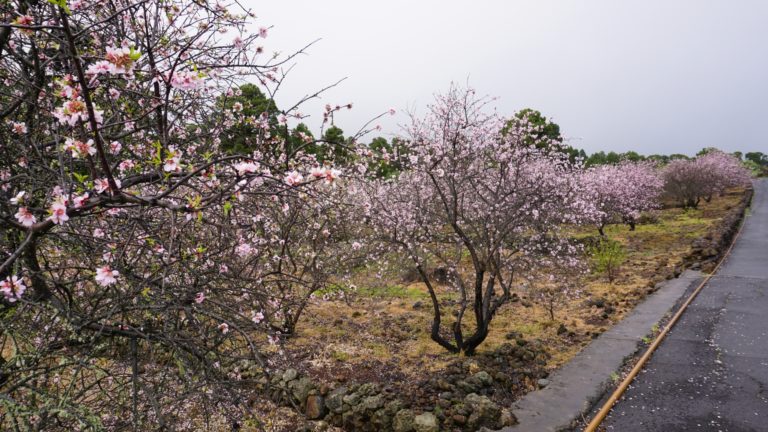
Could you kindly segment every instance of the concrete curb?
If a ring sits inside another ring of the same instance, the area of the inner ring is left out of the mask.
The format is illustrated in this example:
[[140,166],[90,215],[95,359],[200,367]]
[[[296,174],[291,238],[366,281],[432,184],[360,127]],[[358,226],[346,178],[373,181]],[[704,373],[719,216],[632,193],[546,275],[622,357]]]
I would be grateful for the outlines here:
[[693,286],[697,285],[702,279],[702,275],[699,271],[686,270],[680,277],[660,283],[659,289],[640,304],[625,318],[593,341],[570,361],[550,376],[550,384],[545,388],[528,394],[514,404],[512,408],[519,421],[518,425],[502,429],[503,432],[555,432],[570,429],[573,422],[589,411],[595,401],[599,400],[611,384],[611,375],[620,370],[627,358],[635,354],[641,339],[652,332],[652,327],[660,321],[677,303],[680,298]]

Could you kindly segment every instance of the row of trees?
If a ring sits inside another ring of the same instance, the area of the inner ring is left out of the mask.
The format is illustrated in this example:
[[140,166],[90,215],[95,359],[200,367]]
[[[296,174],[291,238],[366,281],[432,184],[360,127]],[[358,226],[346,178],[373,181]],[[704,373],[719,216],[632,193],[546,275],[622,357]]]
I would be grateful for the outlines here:
[[[0,153],[0,347],[0,426],[5,430],[97,430],[198,429],[234,427],[247,414],[257,379],[276,365],[262,347],[290,336],[308,303],[322,287],[343,281],[352,270],[401,257],[417,269],[430,293],[434,310],[431,337],[449,351],[473,354],[487,336],[492,318],[510,298],[516,282],[542,269],[565,275],[581,269],[581,249],[567,234],[566,227],[583,224],[632,223],[659,192],[649,164],[622,164],[621,183],[603,168],[585,171],[551,124],[539,114],[528,110],[508,119],[486,110],[487,100],[457,86],[438,98],[424,118],[413,117],[405,138],[358,145],[361,133],[348,137],[332,125],[333,116],[351,105],[326,106],[321,137],[316,139],[304,125],[289,129],[288,121],[301,121],[300,103],[282,111],[272,102],[284,76],[281,66],[291,59],[263,55],[267,27],[249,34],[250,13],[233,4],[162,0],[116,0],[105,3],[17,0],[0,5],[5,20],[0,26],[0,140],[4,152]],[[442,309],[442,290],[428,277],[435,266],[447,269],[451,288],[460,293],[455,316]]]

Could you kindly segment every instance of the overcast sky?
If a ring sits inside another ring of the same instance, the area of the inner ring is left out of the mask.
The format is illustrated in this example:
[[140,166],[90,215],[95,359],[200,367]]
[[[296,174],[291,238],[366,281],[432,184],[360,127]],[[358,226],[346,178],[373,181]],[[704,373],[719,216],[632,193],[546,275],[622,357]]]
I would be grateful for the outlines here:
[[420,112],[436,92],[444,91],[452,81],[471,84],[479,93],[497,97],[499,112],[509,115],[524,107],[536,108],[559,124],[572,145],[590,152],[634,150],[644,154],[694,153],[703,147],[713,146],[729,151],[768,151],[768,137],[764,130],[768,122],[768,1],[716,0],[589,1],[553,0],[506,1],[400,0],[376,1],[346,0],[274,0],[270,2],[244,0],[257,16],[257,25],[272,26],[264,45],[267,51],[289,52],[321,38],[296,64],[278,97],[278,106],[286,106],[307,93],[347,76],[347,80],[326,94],[322,100],[301,110],[315,116],[308,122],[315,130],[322,105],[352,102],[355,108],[335,120],[348,134],[356,131],[370,118],[393,107],[400,113],[380,122],[386,133],[398,133],[406,110]]

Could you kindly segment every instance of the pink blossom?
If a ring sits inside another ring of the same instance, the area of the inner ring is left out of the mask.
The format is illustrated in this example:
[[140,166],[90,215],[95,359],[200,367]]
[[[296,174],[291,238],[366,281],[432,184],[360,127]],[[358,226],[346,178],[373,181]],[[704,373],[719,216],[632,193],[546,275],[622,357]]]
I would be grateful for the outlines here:
[[325,169],[321,167],[315,167],[310,170],[310,175],[315,178],[321,178],[325,176]]
[[252,320],[255,324],[257,324],[261,323],[264,319],[264,314],[260,311],[258,312],[253,313]]
[[203,80],[198,73],[186,71],[178,71],[170,77],[170,82],[172,87],[182,90],[192,90],[200,88],[203,84]]
[[122,74],[131,73],[133,69],[134,61],[135,56],[131,55],[135,53],[130,48],[126,47],[122,47],[118,48],[114,47],[106,47],[106,58],[113,67],[110,73],[117,74]]
[[8,302],[13,303],[20,299],[25,291],[26,287],[22,279],[15,275],[8,277],[0,283],[0,291]]
[[195,303],[200,304],[204,301],[206,297],[204,293],[205,292],[198,292],[195,296],[194,301]]
[[122,161],[118,166],[118,168],[121,172],[122,173],[129,170],[133,169],[136,165],[134,161],[130,159],[129,159]]
[[73,204],[75,208],[80,208],[84,206],[88,200],[89,198],[89,194],[90,193],[86,192],[81,195],[78,195],[73,198]]
[[[104,178],[100,178],[102,179],[98,179],[94,180],[94,186],[97,193],[102,193],[110,190],[110,187],[108,179]],[[116,186],[119,188],[121,187],[121,183],[119,179],[115,179]]]
[[112,141],[109,145],[110,149],[113,154],[117,154],[120,152],[122,148],[122,144],[120,142],[116,141]]
[[112,73],[113,69],[113,65],[108,61],[102,60],[103,61],[98,61],[92,64],[87,68],[86,72],[88,75],[92,75],[107,74]]
[[180,163],[179,165],[180,160],[179,156],[173,156],[166,159],[164,165],[163,170],[166,172],[180,172],[181,170]]
[[238,255],[242,257],[247,256],[253,253],[254,251],[253,247],[250,244],[246,243],[242,243],[236,247],[235,251]]
[[341,174],[340,170],[329,168],[319,168],[318,167],[310,169],[310,175],[315,178],[320,179],[325,179],[326,184],[329,184],[336,180]]
[[289,185],[290,186],[295,186],[299,184],[303,181],[303,177],[299,172],[295,171],[291,171],[286,175],[284,179],[285,183]]
[[69,2],[69,7],[70,9],[75,11],[83,9],[87,4],[88,3],[84,0],[74,0]]
[[[86,105],[79,97],[65,102],[62,107],[59,107],[54,110],[53,115],[58,119],[61,124],[67,124],[70,126],[75,126],[78,121],[88,122],[89,117],[87,111]],[[103,112],[94,107],[95,119],[97,123],[102,123],[103,119]]]
[[34,24],[34,19],[32,16],[28,15],[23,15],[18,17],[12,22],[15,24],[22,26],[30,26]]
[[218,330],[223,334],[227,334],[229,331],[229,325],[226,323],[222,323],[217,326]]
[[19,135],[26,134],[28,130],[27,129],[26,124],[22,122],[13,122],[12,125],[12,131],[17,134]]
[[52,221],[53,223],[61,225],[68,221],[69,217],[67,214],[67,209],[66,205],[63,200],[60,198],[53,202],[49,210],[51,214],[48,219]]
[[119,272],[116,270],[112,270],[108,264],[104,266],[99,268],[96,271],[95,279],[98,284],[105,287],[113,284],[117,282],[117,277],[119,276]]
[[20,207],[15,216],[19,223],[26,227],[30,227],[36,223],[37,221],[36,217],[32,213],[28,211],[27,207]]
[[97,152],[93,140],[89,140],[84,143],[81,141],[69,138],[65,142],[64,149],[71,152],[72,157],[79,158],[83,158],[89,156],[94,156]]
[[93,237],[98,238],[103,238],[105,235],[104,231],[100,228],[95,228],[92,233]]
[[259,36],[262,38],[266,38],[268,34],[268,29],[264,27],[260,27],[259,30]]

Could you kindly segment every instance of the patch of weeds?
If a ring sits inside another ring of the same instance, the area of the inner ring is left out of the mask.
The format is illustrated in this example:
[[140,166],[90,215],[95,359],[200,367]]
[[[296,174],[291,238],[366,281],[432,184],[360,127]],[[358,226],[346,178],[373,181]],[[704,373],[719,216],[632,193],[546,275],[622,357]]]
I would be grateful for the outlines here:
[[392,285],[394,286],[376,287],[363,287],[358,289],[357,293],[362,296],[378,298],[394,298],[414,300],[428,298],[428,294],[425,292],[417,288],[411,288],[398,285]]
[[347,293],[351,290],[350,287],[345,286],[337,284],[330,284],[316,291],[315,290],[315,295],[319,296],[330,295],[335,295],[341,293]]
[[595,272],[606,275],[610,283],[613,282],[617,275],[619,267],[626,260],[627,254],[625,249],[622,244],[614,240],[606,239],[601,239],[599,243],[593,247],[589,249]]
[[331,354],[331,358],[332,358],[337,361],[344,362],[349,361],[350,357],[350,354],[342,351],[332,351]]
[[620,379],[620,375],[618,374],[619,373],[615,371],[611,373],[610,377],[611,381],[615,384],[616,382],[617,384]]
[[522,323],[514,329],[520,333],[529,335],[538,334],[542,330],[543,326],[538,323]]
[[387,346],[381,343],[371,342],[365,344],[366,348],[370,350],[374,357],[381,359],[385,359],[390,357],[391,353]]

